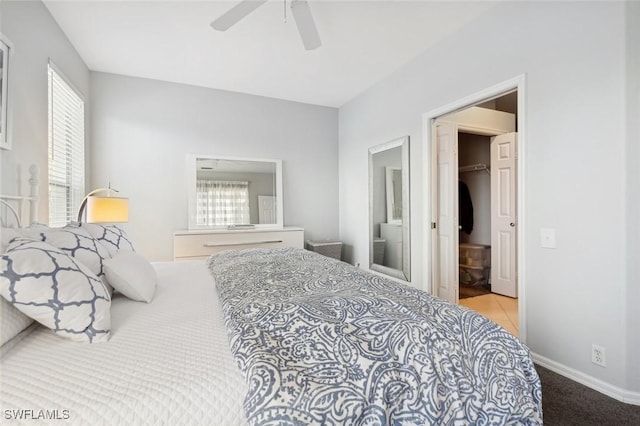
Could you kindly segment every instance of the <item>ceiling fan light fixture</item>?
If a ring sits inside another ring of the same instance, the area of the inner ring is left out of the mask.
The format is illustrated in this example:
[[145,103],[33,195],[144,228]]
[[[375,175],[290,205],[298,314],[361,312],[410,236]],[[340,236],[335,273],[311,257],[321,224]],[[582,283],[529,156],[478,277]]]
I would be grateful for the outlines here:
[[[321,40],[307,0],[291,0],[290,5],[291,11],[304,46],[306,50],[313,50],[321,46]],[[219,17],[210,23],[211,27],[219,31],[225,31],[237,23],[242,19],[251,13],[268,0],[242,0]],[[284,2],[286,11],[286,0]]]

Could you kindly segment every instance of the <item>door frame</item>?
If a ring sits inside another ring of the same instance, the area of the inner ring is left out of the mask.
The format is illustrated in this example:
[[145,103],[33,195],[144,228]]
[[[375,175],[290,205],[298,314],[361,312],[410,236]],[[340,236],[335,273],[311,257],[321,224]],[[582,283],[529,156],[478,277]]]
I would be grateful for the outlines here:
[[518,225],[516,233],[517,245],[517,259],[518,319],[519,339],[525,343],[527,339],[526,308],[526,275],[525,271],[526,223],[525,210],[526,202],[525,198],[526,178],[526,153],[525,149],[527,136],[526,127],[526,74],[522,74],[514,78],[502,82],[483,90],[423,114],[423,163],[425,180],[424,184],[423,205],[423,210],[430,220],[423,228],[424,253],[423,276],[426,281],[425,290],[432,294],[437,291],[435,271],[435,254],[434,246],[436,230],[432,227],[431,223],[437,223],[437,216],[434,210],[437,198],[437,170],[433,166],[437,153],[437,147],[433,133],[435,120],[444,115],[464,109],[501,96],[514,91],[518,93],[517,105],[518,109],[517,120],[517,149],[518,153],[517,166],[518,173],[517,184],[517,209]]

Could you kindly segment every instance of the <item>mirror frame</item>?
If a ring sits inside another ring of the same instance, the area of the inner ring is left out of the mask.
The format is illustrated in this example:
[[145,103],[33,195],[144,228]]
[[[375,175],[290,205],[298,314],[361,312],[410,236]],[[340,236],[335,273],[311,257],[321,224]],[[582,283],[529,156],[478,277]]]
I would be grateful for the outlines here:
[[188,230],[218,230],[233,229],[233,226],[204,226],[196,224],[196,191],[197,169],[197,159],[206,159],[232,161],[241,161],[273,163],[275,167],[275,181],[276,213],[276,224],[251,224],[250,229],[283,229],[283,196],[282,173],[282,160],[218,156],[208,155],[188,154],[186,159],[187,175],[188,225]]
[[[400,138],[369,148],[369,255],[369,268],[374,271],[378,272],[403,280],[410,281],[411,274],[410,225],[410,182],[409,159],[409,136],[405,136]],[[373,245],[374,241],[373,204],[373,155],[377,153],[383,152],[397,147],[401,147],[402,188],[402,270],[392,268],[382,265],[373,263],[374,249]]]

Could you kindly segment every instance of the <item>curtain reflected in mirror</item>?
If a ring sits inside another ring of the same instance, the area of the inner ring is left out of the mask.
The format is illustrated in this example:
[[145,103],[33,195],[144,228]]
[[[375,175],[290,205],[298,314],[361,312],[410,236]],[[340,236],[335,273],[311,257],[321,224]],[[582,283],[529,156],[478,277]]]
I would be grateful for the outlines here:
[[370,244],[370,269],[401,279],[410,280],[410,248],[409,199],[409,140],[407,136],[369,149],[369,196]]
[[214,176],[211,177],[203,176],[199,169],[196,184],[196,198],[197,202],[196,223],[200,226],[215,226],[241,224],[251,224],[249,200],[250,198],[249,191],[249,181],[226,181]]

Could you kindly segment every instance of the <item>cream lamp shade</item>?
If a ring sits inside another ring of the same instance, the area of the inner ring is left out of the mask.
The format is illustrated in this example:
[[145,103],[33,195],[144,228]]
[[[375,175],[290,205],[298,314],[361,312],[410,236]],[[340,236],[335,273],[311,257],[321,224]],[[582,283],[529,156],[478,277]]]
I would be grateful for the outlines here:
[[111,223],[128,222],[128,198],[112,197],[88,196],[87,199],[87,204],[86,223]]
[[[112,192],[120,192],[110,187],[110,183],[108,188],[102,188],[96,189],[88,193],[81,202],[77,217],[77,223],[81,223],[86,209],[86,223],[111,223],[128,222],[128,199],[120,197],[111,197]],[[106,196],[97,196],[97,194],[107,192]]]

